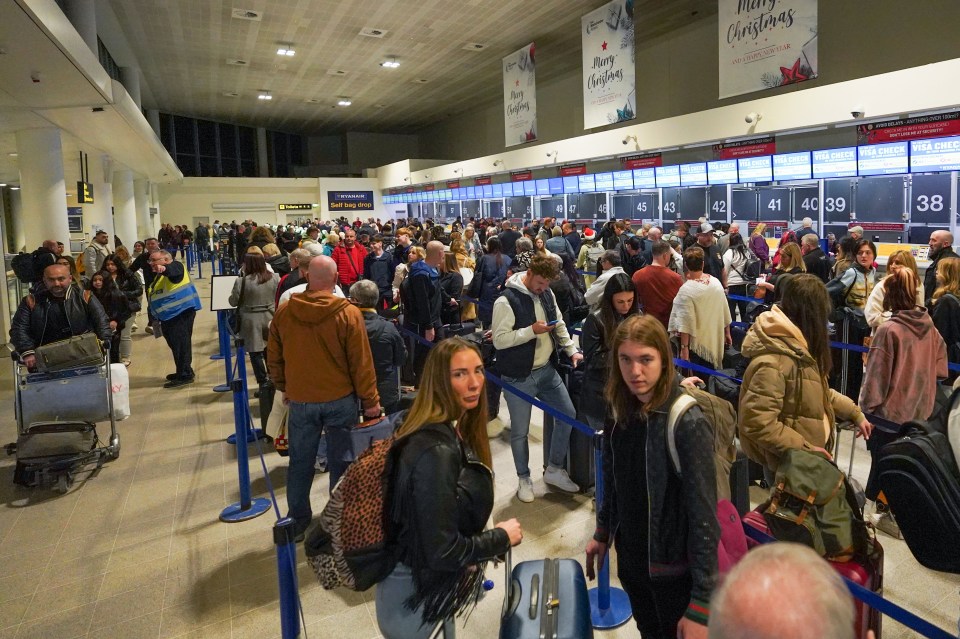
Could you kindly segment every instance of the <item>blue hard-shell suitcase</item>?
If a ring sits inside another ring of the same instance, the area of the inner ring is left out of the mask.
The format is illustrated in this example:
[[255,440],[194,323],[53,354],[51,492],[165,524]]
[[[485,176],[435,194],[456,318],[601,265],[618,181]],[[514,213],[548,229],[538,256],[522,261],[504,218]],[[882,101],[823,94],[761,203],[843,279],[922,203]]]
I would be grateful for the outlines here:
[[[581,565],[573,559],[548,559],[521,562],[514,567],[508,582],[501,623],[499,639],[593,639],[590,605],[585,578]],[[507,574],[510,575],[510,554],[507,559]]]

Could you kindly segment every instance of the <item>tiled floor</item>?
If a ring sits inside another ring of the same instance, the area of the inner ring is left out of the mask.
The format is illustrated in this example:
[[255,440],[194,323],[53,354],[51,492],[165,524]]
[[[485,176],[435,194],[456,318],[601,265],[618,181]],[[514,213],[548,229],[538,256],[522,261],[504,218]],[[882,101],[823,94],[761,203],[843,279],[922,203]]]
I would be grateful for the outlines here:
[[[221,509],[238,499],[235,452],[223,439],[233,431],[231,396],[210,392],[224,378],[223,364],[207,359],[216,349],[215,319],[210,312],[200,312],[194,338],[198,383],[178,390],[160,389],[163,375],[173,370],[165,343],[141,332],[134,333],[132,417],[120,424],[122,455],[62,496],[47,489],[27,490],[12,486],[12,458],[0,462],[0,639],[151,638],[189,637],[199,639],[280,637],[277,577],[271,531],[273,512],[244,523],[226,524],[217,521]],[[529,505],[516,502],[514,472],[508,443],[493,441],[498,498],[494,519],[520,518],[526,537],[515,553],[516,560],[558,556],[580,557],[593,528],[592,502],[586,497],[544,494],[542,482],[536,484],[538,499]],[[954,629],[960,608],[960,578],[931,572],[918,566],[903,543],[881,537],[886,551],[886,596],[946,629]],[[369,638],[378,637],[372,593],[324,592],[308,571],[301,555],[298,570],[307,636],[312,639]],[[462,638],[496,637],[504,580],[500,572],[490,570],[496,586],[457,633]],[[5,366],[0,375],[0,408],[8,417],[0,442],[14,440],[11,374]],[[284,459],[269,451],[265,458],[283,510]],[[265,496],[267,491],[257,457],[251,463],[254,496]],[[314,483],[315,511],[321,507],[327,491],[326,475]],[[860,445],[854,475],[865,478],[869,457]],[[890,621],[883,632],[886,639],[914,636]],[[637,637],[635,626],[631,624],[598,636]],[[531,459],[541,458],[539,442],[532,442]],[[207,287],[201,282],[201,295],[208,300]],[[764,497],[757,487],[752,497]]]

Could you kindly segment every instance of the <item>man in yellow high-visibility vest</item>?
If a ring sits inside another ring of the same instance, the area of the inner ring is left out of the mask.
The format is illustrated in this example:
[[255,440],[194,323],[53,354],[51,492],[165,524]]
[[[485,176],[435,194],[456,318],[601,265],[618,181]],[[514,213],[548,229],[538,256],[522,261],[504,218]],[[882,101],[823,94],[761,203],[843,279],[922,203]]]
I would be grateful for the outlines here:
[[202,308],[199,295],[182,263],[175,261],[167,250],[157,250],[150,255],[149,263],[155,276],[147,289],[148,298],[151,312],[159,321],[160,332],[171,349],[176,367],[176,372],[168,375],[164,388],[173,388],[192,383],[195,376],[192,367],[192,333],[196,311]]

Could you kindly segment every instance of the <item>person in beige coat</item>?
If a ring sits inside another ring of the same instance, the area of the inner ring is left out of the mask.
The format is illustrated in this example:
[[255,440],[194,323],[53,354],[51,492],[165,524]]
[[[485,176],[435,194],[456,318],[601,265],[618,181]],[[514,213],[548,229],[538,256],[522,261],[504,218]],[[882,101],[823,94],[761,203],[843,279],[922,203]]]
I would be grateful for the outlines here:
[[826,325],[831,302],[824,285],[816,276],[801,273],[787,282],[787,293],[780,303],[759,317],[747,333],[740,352],[751,361],[744,375],[739,406],[739,432],[743,451],[751,459],[765,466],[772,479],[783,453],[792,449],[814,450],[828,454],[834,443],[836,419],[850,420],[857,425],[858,435],[867,438],[873,428],[852,400],[830,388],[827,382],[832,364]]

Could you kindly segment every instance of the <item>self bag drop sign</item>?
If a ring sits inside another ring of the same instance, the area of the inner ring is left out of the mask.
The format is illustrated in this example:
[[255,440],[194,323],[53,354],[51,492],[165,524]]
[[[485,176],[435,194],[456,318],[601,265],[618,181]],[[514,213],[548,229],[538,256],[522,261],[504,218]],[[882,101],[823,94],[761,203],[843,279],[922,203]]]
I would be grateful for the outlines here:
[[332,211],[355,210],[374,210],[373,195],[373,191],[328,191],[328,208]]

